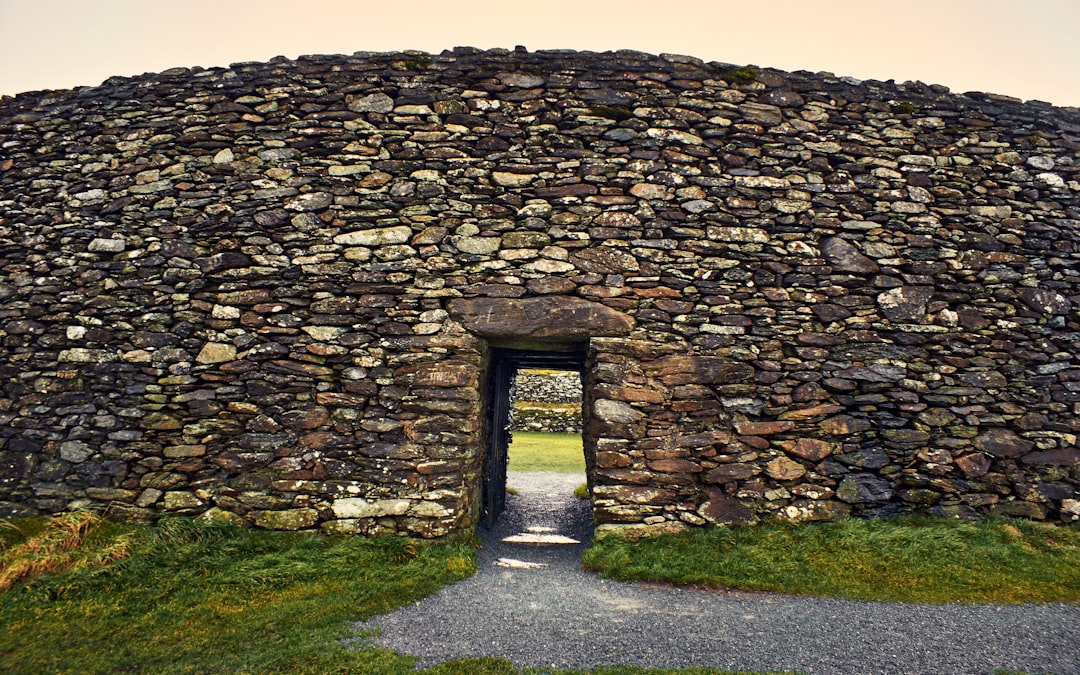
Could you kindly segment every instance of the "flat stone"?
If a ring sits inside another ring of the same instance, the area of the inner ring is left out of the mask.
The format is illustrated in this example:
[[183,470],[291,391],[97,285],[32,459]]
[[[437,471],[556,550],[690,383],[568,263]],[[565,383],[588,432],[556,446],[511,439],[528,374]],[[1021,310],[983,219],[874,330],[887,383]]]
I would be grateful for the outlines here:
[[899,322],[917,322],[923,320],[926,316],[926,307],[934,292],[933,287],[925,286],[903,286],[891,289],[877,296],[877,303],[885,317],[892,321]]
[[251,514],[255,525],[263,529],[293,531],[313,527],[318,521],[318,513],[315,509],[303,508],[278,511],[255,511]]
[[996,457],[1011,458],[1019,457],[1028,454],[1034,446],[1033,442],[1026,440],[1010,430],[1002,428],[993,428],[977,436],[974,440],[974,445],[980,450]]
[[702,503],[697,510],[697,514],[714,525],[737,524],[751,524],[757,521],[751,509],[732,497],[726,494],[722,490],[715,488],[708,488],[708,500]]
[[798,462],[785,457],[777,457],[766,464],[765,470],[766,474],[775,479],[785,481],[798,479],[807,473],[804,466]]
[[388,113],[393,111],[395,106],[394,100],[386,94],[381,92],[371,94],[347,100],[347,107],[350,111],[361,113],[369,112],[380,113]]
[[400,244],[408,242],[412,235],[412,229],[407,226],[397,226],[386,228],[377,228],[366,230],[360,230],[339,234],[334,237],[334,243],[347,246],[359,246],[376,247],[394,244]]
[[527,299],[497,298],[456,299],[450,301],[447,308],[452,318],[477,335],[488,338],[511,338],[570,341],[599,337],[612,337],[628,334],[636,324],[630,316],[601,304],[573,297],[551,295]]
[[235,346],[229,343],[208,342],[202,348],[196,358],[196,362],[203,364],[209,364],[222,363],[235,360],[237,356],[237,350]]
[[856,247],[844,239],[837,237],[826,237],[819,242],[819,247],[824,258],[835,271],[865,274],[873,274],[880,271],[880,267],[877,263],[861,253]]
[[848,503],[873,503],[887,501],[892,498],[895,488],[891,482],[871,474],[859,473],[861,474],[851,474],[844,477],[836,491],[837,498]]
[[333,203],[333,195],[325,192],[314,192],[300,195],[286,202],[284,208],[288,210],[302,212],[311,212],[324,210]]

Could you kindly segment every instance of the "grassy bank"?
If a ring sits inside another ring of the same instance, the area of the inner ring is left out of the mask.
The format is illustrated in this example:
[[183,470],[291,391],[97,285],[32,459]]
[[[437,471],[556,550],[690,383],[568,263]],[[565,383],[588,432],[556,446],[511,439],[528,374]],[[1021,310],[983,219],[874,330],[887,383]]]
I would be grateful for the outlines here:
[[[0,597],[0,659],[5,673],[101,673],[134,672],[206,673],[261,672],[318,673],[345,672],[408,672],[413,660],[373,646],[351,651],[342,641],[353,623],[422,597],[474,571],[474,550],[466,544],[428,545],[401,539],[332,538],[309,534],[247,531],[177,519],[152,528],[90,522],[75,528],[69,522],[20,521],[4,529],[5,548],[0,554],[0,571],[31,568]],[[94,551],[111,551],[105,558]]]
[[868,600],[929,603],[995,603],[1080,602],[1080,527],[1060,527],[1024,521],[997,520],[977,524],[963,521],[909,518],[899,518],[802,525],[767,524],[749,527],[702,529],[630,543],[616,536],[602,537],[583,557],[584,566],[610,578],[622,580],[653,580],[710,587],[743,589]]
[[579,434],[530,432],[515,431],[512,435],[512,441],[508,451],[509,457],[508,471],[552,471],[564,473],[585,473],[585,466],[582,439]]

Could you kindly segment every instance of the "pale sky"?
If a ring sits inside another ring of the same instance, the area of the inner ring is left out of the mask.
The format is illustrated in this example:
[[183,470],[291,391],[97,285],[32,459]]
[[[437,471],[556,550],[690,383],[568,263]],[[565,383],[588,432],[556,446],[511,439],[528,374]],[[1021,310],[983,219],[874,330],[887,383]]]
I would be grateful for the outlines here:
[[158,72],[174,66],[224,66],[237,61],[264,61],[278,55],[325,54],[416,49],[436,53],[462,44],[484,48],[524,46],[531,50],[561,48],[601,51],[625,48],[654,53],[683,53],[711,61],[774,67],[786,70],[829,71],[862,79],[913,80],[946,85],[955,92],[981,91],[1080,107],[1080,0],[605,0],[0,0],[0,94],[98,84],[110,76]]

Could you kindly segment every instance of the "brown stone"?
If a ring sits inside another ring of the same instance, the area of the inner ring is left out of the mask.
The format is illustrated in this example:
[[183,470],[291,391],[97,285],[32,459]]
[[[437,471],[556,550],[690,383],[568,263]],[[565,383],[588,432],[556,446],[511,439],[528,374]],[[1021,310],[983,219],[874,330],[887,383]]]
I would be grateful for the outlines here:
[[717,488],[709,488],[707,492],[708,500],[700,505],[697,511],[699,515],[711,523],[719,525],[726,524],[750,524],[756,521],[752,511],[736,499],[727,495],[721,490]]
[[521,299],[499,298],[454,299],[447,306],[452,317],[473,333],[488,338],[506,338],[548,340],[583,340],[592,337],[610,337],[626,335],[633,329],[635,322],[630,316],[601,304],[567,296],[541,296],[543,297]]
[[794,423],[790,421],[770,421],[766,422],[742,422],[735,425],[736,432],[741,436],[767,436],[785,432],[794,428]]
[[1008,429],[1000,428],[993,428],[981,434],[975,438],[974,443],[977,448],[995,457],[1012,458],[1019,457],[1030,452],[1034,446],[1033,442],[1024,439]]
[[292,429],[303,430],[307,430],[314,429],[329,422],[329,412],[327,408],[320,406],[315,406],[307,408],[291,410],[287,411],[280,416],[280,422],[285,426]]
[[806,471],[802,464],[785,457],[777,457],[766,464],[765,470],[766,474],[775,479],[783,481],[794,480],[805,475]]
[[833,452],[834,448],[832,444],[818,439],[808,438],[800,438],[793,443],[785,444],[785,450],[792,454],[812,462],[816,462],[821,460],[828,456]]
[[659,459],[648,463],[649,469],[663,473],[695,473],[703,470],[700,465],[692,461],[684,459]]
[[847,415],[839,415],[824,420],[819,423],[819,427],[823,433],[830,435],[841,436],[845,436],[869,430],[873,427],[870,421],[863,418],[858,418]]
[[717,357],[685,355],[672,355],[657,359],[643,365],[647,376],[656,377],[666,385],[705,384],[719,385],[743,382],[753,377],[754,368],[748,364],[735,362]]

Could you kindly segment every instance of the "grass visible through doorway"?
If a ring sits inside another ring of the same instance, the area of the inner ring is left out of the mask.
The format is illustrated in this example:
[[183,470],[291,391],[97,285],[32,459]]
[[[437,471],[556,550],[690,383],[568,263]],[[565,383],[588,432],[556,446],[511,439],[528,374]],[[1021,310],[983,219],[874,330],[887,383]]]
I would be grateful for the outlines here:
[[509,460],[508,471],[551,471],[563,473],[577,473],[584,474],[586,470],[581,436],[577,434],[514,431],[512,435],[512,441],[509,448]]

